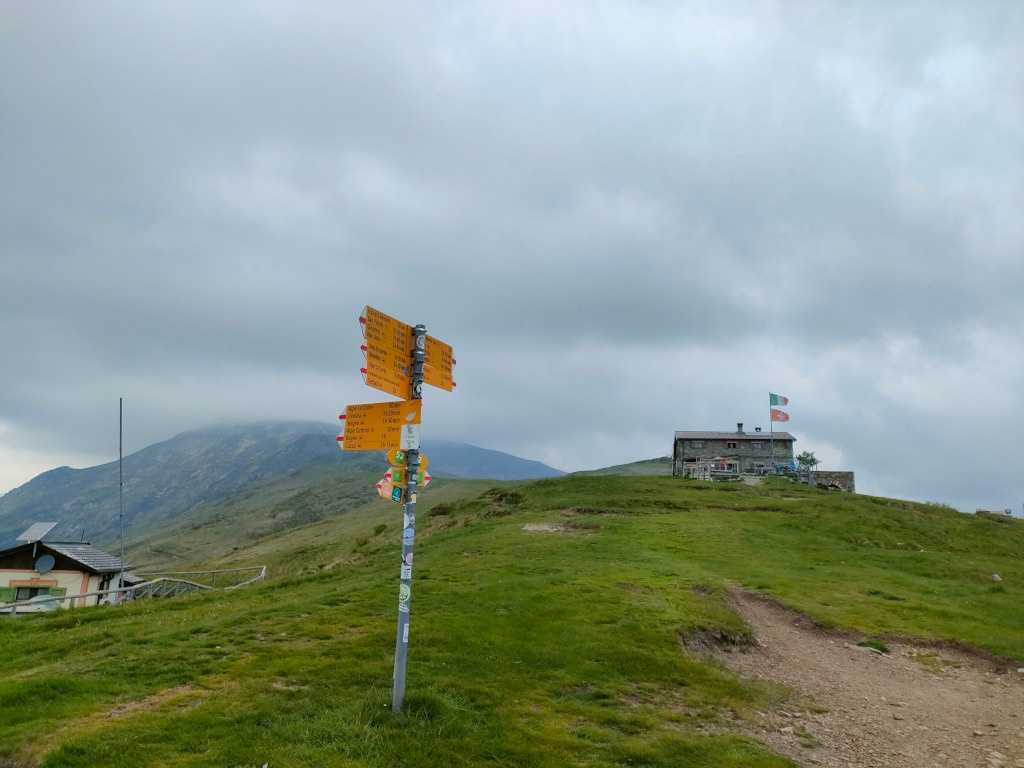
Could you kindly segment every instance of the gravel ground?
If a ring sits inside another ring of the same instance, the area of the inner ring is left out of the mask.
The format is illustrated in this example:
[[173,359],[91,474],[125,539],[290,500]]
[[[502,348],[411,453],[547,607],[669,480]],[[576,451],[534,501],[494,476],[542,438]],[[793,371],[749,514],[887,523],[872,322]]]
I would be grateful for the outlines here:
[[888,643],[889,653],[882,654],[857,646],[855,637],[823,631],[802,617],[754,595],[736,594],[736,607],[755,631],[759,643],[753,650],[718,653],[723,663],[743,676],[771,680],[793,689],[795,697],[777,711],[760,713],[748,733],[803,766],[825,766],[829,768],[923,768],[955,766],[959,768],[1024,768],[1024,673],[977,656],[953,650],[929,648],[906,643]]

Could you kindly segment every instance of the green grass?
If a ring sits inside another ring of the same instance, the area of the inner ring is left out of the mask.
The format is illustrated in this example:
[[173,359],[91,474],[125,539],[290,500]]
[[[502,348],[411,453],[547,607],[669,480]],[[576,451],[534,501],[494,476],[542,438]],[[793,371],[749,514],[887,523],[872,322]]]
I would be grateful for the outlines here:
[[[400,508],[381,502],[261,541],[231,554],[231,562],[270,561],[274,579],[238,592],[0,622],[0,758],[45,766],[473,766],[790,766],[751,740],[701,730],[775,705],[782,691],[740,681],[721,667],[681,651],[681,637],[711,633],[741,638],[749,631],[728,606],[726,589],[738,583],[773,595],[824,623],[850,628],[876,639],[896,634],[962,642],[1024,660],[1024,526],[1000,524],[914,503],[840,495],[784,484],[717,486],[657,477],[572,476],[486,491],[487,485],[442,486],[423,495],[439,514],[421,514],[415,564],[407,715],[396,718],[388,710],[397,590]],[[992,572],[1002,574],[1004,592],[990,591]],[[525,532],[527,523],[557,527],[557,532]]]

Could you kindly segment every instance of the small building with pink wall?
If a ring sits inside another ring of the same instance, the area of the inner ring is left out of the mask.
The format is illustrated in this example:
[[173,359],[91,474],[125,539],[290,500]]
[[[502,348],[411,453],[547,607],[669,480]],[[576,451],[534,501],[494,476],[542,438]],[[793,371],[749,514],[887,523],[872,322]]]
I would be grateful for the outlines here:
[[[71,542],[35,540],[0,551],[0,605],[33,600],[31,605],[19,605],[14,612],[23,613],[51,610],[61,607],[77,607],[92,606],[107,600],[102,596],[90,594],[114,588],[121,570],[121,560],[83,541]],[[80,595],[89,595],[75,600],[68,599],[47,601],[45,597],[73,598]]]

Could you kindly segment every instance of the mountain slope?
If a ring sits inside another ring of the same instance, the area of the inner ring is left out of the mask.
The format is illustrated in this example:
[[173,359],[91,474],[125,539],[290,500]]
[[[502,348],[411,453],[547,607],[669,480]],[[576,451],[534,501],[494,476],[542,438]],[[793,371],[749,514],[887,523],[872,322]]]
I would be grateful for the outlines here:
[[[222,498],[247,485],[271,481],[314,463],[325,463],[328,459],[353,467],[367,464],[366,456],[352,455],[340,458],[336,449],[329,455],[324,447],[332,447],[334,432],[328,425],[309,423],[269,423],[238,426],[224,426],[187,432],[124,457],[126,519],[128,526],[139,529],[167,521],[204,502]],[[93,540],[110,539],[116,534],[118,522],[118,465],[113,462],[85,469],[60,468],[47,472],[0,498],[0,543],[9,539],[34,520],[58,520],[61,524],[52,536],[78,536],[82,531]]]
[[259,765],[387,767],[511,766],[605,768],[635,764],[656,768],[793,768],[749,735],[765,713],[800,713],[809,703],[732,673],[685,648],[688,642],[750,643],[750,630],[731,609],[726,588],[737,583],[779,599],[823,624],[847,628],[867,639],[897,634],[943,643],[969,643],[1015,659],[1024,659],[1024,523],[970,517],[935,506],[820,491],[773,480],[761,486],[717,486],[668,478],[572,476],[517,485],[423,512],[416,539],[407,715],[397,719],[388,712],[401,530],[395,506],[381,501],[260,542],[233,554],[230,562],[272,562],[269,582],[234,592],[0,622],[0,701],[17,703],[0,723],[0,761],[48,768]]
[[[129,455],[124,460],[126,523],[133,536],[170,523],[200,507],[303,473],[320,478],[325,474],[345,478],[385,470],[379,454],[339,452],[335,438],[337,430],[333,425],[314,422],[272,422],[214,427],[187,432]],[[115,462],[85,469],[59,468],[42,474],[0,498],[0,546],[5,545],[33,521],[55,520],[61,523],[52,536],[80,537],[83,533],[93,541],[113,541],[118,531],[118,468]],[[459,443],[437,441],[424,443],[432,474],[469,478],[528,479],[561,474],[548,466],[505,454]]]
[[616,475],[639,476],[669,476],[672,472],[671,456],[665,456],[592,470],[581,471],[574,474],[585,475]]
[[530,480],[561,476],[565,473],[537,461],[525,459],[502,452],[464,443],[439,440],[425,440],[423,447],[430,460],[430,471],[437,476],[450,476],[468,479],[489,479],[510,481],[517,480]]
[[[211,561],[232,556],[267,540],[273,550],[285,534],[296,529],[308,531],[313,523],[326,520],[337,520],[360,508],[365,508],[378,498],[374,487],[386,465],[381,456],[373,472],[355,472],[344,474],[325,471],[322,467],[311,468],[274,482],[251,488],[244,488],[223,500],[201,505],[168,523],[142,532],[129,531],[127,557],[134,569],[148,572],[189,569]],[[455,500],[469,494],[478,493],[494,485],[496,481],[437,478],[419,495],[420,511],[425,512],[438,502]],[[402,507],[389,501],[378,501],[382,508],[401,518]]]

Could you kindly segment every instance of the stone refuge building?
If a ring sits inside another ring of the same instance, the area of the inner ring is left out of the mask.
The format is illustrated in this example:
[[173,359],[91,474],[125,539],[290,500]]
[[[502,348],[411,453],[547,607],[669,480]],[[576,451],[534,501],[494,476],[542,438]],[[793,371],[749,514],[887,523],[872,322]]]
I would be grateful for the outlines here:
[[745,432],[742,423],[738,423],[736,432],[702,431],[675,431],[673,451],[673,476],[702,476],[707,469],[731,473],[762,473],[773,465],[772,446],[774,444],[774,464],[784,466],[791,466],[794,462],[794,445],[796,438],[788,432],[776,432],[772,435],[761,431]]

